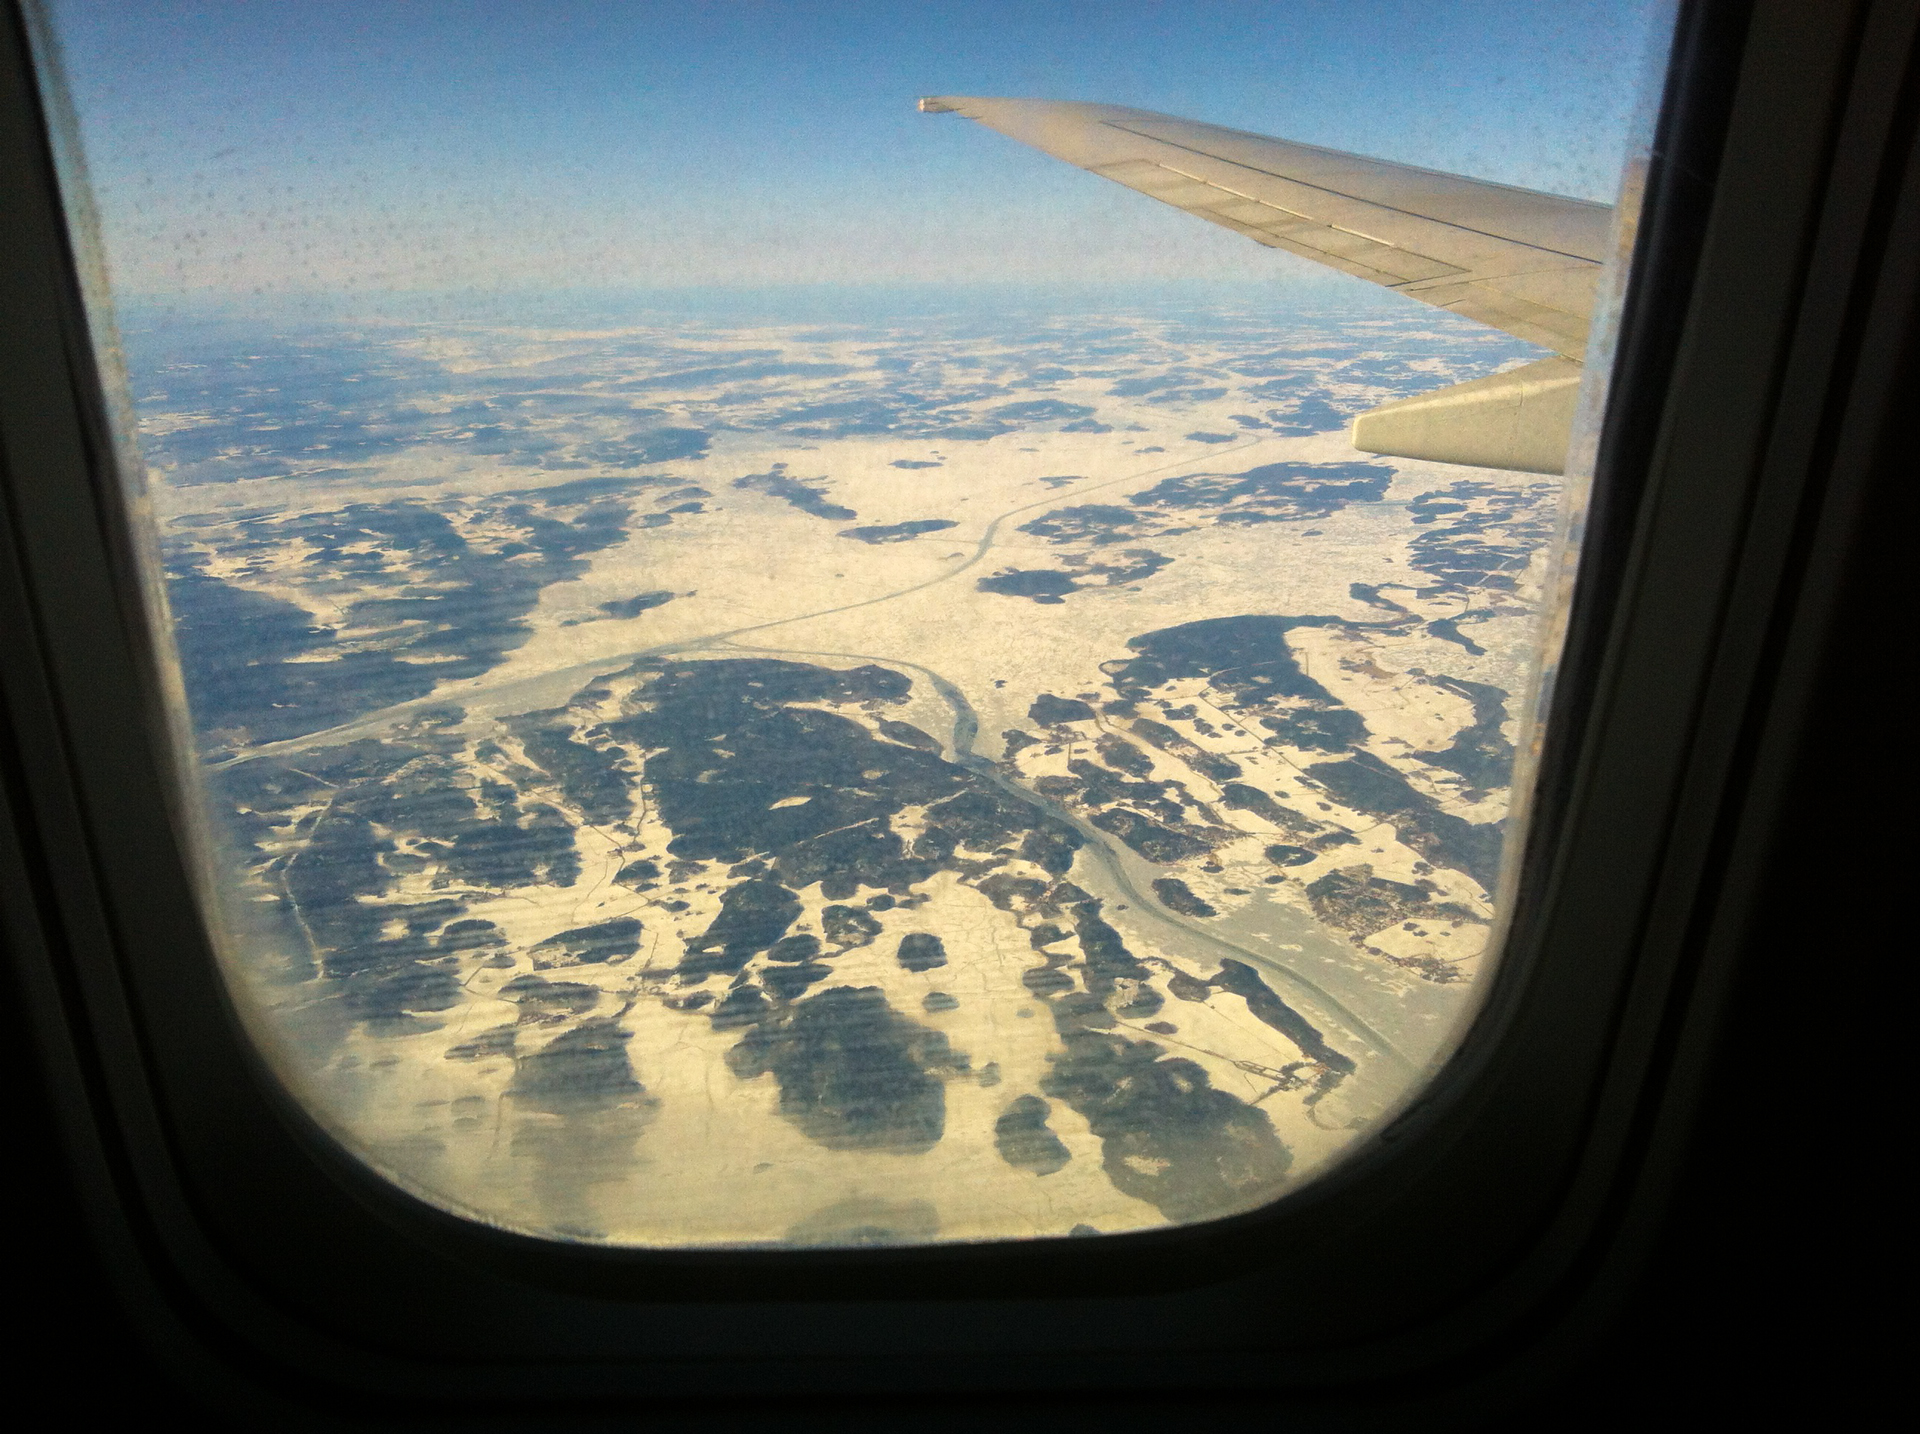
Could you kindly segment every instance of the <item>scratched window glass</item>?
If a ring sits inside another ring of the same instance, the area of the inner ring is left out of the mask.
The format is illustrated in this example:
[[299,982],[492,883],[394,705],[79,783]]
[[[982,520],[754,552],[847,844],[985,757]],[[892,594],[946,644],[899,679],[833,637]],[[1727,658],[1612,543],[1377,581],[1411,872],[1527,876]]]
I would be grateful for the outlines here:
[[403,1189],[446,1210],[548,1238],[660,1247],[921,1243],[1108,1234],[1211,1219],[1267,1205],[1358,1153],[1456,1049],[1495,969],[1582,501],[1581,436],[1591,434],[1661,7],[1476,3],[1443,28],[1388,0],[1334,6],[321,4],[300,19],[250,4],[54,4],[42,58],[78,115],[64,170],[125,381],[134,489],[186,705],[179,724],[220,957],[251,1039],[330,1136]]

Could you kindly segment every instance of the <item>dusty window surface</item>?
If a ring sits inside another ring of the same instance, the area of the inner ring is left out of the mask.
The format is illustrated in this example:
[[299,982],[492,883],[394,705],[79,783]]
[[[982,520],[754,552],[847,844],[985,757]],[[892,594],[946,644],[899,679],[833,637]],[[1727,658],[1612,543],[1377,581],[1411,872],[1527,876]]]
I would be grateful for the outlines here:
[[1352,223],[1320,239],[1211,171],[1084,171],[913,102],[945,93],[1099,100],[1613,205],[1658,7],[1489,5],[1428,49],[1376,43],[1408,6],[1358,3],[1329,13],[1225,2],[1037,16],[1023,6],[668,7],[315,6],[296,41],[281,17],[250,6],[55,6],[52,30],[78,119],[112,324],[119,336],[168,631],[183,681],[214,921],[252,1036],[328,1130],[397,1184],[445,1208],[548,1237],[655,1246],[912,1242],[1113,1234],[1263,1206],[1354,1152],[1455,1048],[1497,957],[1518,799],[1578,511],[1561,476],[1357,450],[1351,420],[1391,402],[1544,362],[1578,375],[1585,328],[1557,349],[1415,287],[1465,273],[1466,260],[1374,259]]

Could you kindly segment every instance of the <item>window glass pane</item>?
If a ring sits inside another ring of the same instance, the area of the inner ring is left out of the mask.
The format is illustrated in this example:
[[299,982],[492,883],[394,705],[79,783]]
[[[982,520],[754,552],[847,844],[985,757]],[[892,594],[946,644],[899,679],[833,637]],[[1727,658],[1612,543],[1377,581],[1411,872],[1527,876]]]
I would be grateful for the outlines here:
[[[1455,1049],[1497,958],[1535,697],[1556,649],[1557,533],[1578,516],[1557,468],[1579,385],[1658,5],[1408,4],[1310,5],[55,5],[52,26],[79,124],[106,283],[97,319],[118,327],[172,645],[185,683],[213,918],[239,1008],[281,1077],[340,1142],[440,1207],[543,1236],[652,1246],[965,1240],[1125,1232],[1262,1206],[1348,1157]],[[1168,115],[1439,171],[1420,174],[1173,125]],[[1091,100],[1159,115],[978,105],[956,94]],[[1387,404],[1524,367],[1518,380],[1360,419]]]

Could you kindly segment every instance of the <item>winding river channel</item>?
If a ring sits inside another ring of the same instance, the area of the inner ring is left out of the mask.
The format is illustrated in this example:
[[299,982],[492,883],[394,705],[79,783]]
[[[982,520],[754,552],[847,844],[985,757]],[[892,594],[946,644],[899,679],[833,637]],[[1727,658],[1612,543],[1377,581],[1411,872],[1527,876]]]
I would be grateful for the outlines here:
[[[1220,957],[1244,961],[1284,985],[1291,1000],[1305,1006],[1353,1046],[1405,1069],[1411,1063],[1387,1038],[1324,987],[1271,955],[1220,936],[1170,911],[1144,892],[1131,867],[1152,868],[1066,807],[1009,779],[999,764],[973,751],[980,723],[969,699],[959,687],[928,667],[886,655],[807,649],[772,648],[728,642],[714,645],[745,653],[824,657],[875,663],[918,673],[949,707],[952,717],[949,758],[1023,802],[1072,827],[1083,839],[1082,853],[1092,857],[1097,875],[1076,867],[1073,881],[1104,901],[1109,910],[1133,914],[1135,923],[1160,928],[1161,937],[1178,949],[1201,949]],[[1301,942],[1319,936],[1308,917],[1289,908],[1267,903],[1266,910],[1301,928],[1287,933]]]

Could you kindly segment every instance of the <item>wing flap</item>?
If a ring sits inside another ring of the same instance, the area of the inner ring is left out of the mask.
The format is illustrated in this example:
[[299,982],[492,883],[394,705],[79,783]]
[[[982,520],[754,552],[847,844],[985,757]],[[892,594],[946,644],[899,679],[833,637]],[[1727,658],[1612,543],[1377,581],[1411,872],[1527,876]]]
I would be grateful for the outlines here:
[[[1291,208],[1172,167],[1145,160],[1131,160],[1092,168],[1093,172],[1174,206],[1277,247],[1305,246],[1307,258],[1327,254],[1364,266],[1390,285],[1466,273],[1461,267],[1418,252],[1408,244],[1318,218],[1303,208]],[[1349,205],[1349,218],[1363,217]]]

